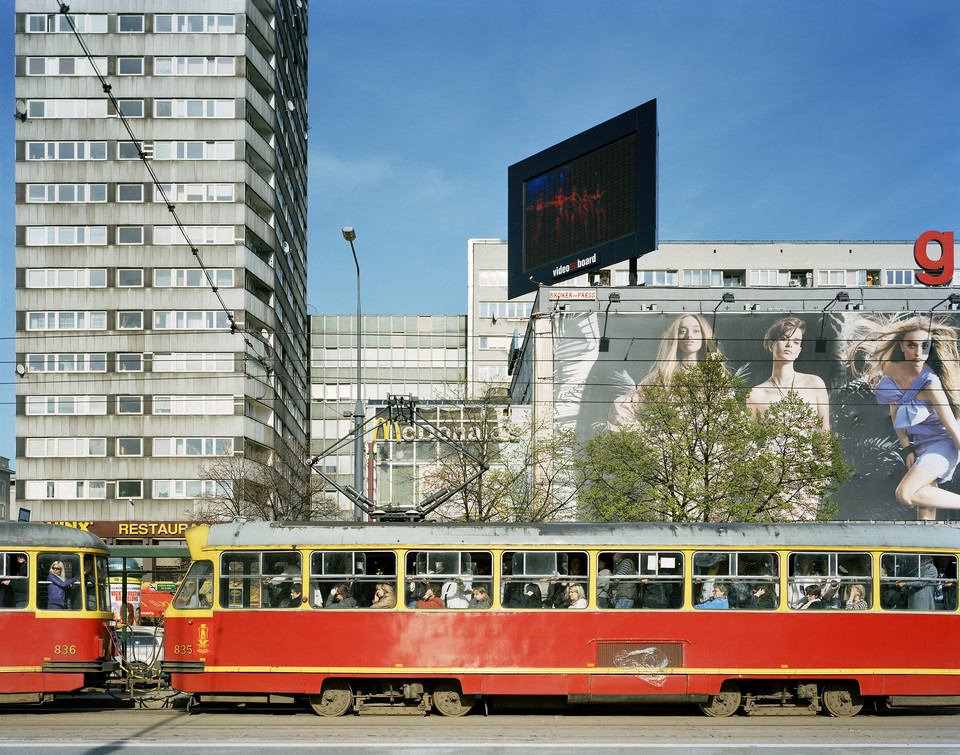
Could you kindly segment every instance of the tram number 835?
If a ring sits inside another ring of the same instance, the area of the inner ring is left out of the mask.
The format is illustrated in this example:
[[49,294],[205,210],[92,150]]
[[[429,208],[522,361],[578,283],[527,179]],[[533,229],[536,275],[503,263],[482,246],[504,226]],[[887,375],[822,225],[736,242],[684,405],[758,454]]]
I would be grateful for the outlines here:
[[193,652],[193,647],[191,643],[187,645],[174,645],[173,649],[174,655],[191,655]]

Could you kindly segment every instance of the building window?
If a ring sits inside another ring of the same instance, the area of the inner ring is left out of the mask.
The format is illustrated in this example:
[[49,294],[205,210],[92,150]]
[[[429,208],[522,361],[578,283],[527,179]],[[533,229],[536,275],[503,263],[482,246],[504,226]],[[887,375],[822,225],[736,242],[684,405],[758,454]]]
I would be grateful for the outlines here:
[[138,353],[118,353],[116,357],[116,368],[118,372],[141,372],[143,368],[143,355]]
[[26,288],[98,288],[106,286],[106,269],[102,268],[93,269],[83,268],[27,268],[26,273]]
[[118,32],[123,33],[142,33],[144,30],[144,19],[143,15],[134,15],[120,14],[118,17]]
[[143,244],[143,226],[120,226],[116,228],[117,233],[116,242],[121,245],[126,244]]
[[235,117],[235,100],[193,99],[154,99],[154,118],[192,118],[231,119]]
[[33,119],[48,119],[81,118],[97,119],[107,117],[107,100],[103,99],[32,99],[27,101],[27,117]]
[[683,271],[683,286],[714,286],[719,287],[723,285],[723,273],[719,270],[697,269],[688,269]]
[[126,141],[117,142],[117,158],[120,160],[127,160],[140,159],[140,155],[142,148],[142,143]]
[[139,330],[143,328],[143,311],[117,311],[117,329],[130,329]]
[[532,302],[479,302],[479,317],[495,317],[498,319],[528,319],[532,311]]
[[143,184],[118,184],[117,189],[117,202],[143,202]]
[[138,415],[143,413],[143,396],[117,396],[117,414],[133,414]]
[[233,76],[235,72],[235,62],[233,57],[154,57],[154,75],[197,76]]
[[31,226],[26,228],[26,246],[77,246],[106,245],[106,226]]
[[235,33],[235,18],[231,15],[172,14],[156,14],[154,18],[154,32],[159,33]]
[[142,99],[126,99],[117,101],[118,114],[122,115],[128,118],[142,118],[144,115],[144,103]]
[[187,330],[211,330],[230,329],[230,324],[226,312],[221,310],[205,311],[198,311],[189,310],[185,311],[154,311],[154,329]]
[[66,458],[89,457],[106,457],[106,438],[78,437],[60,437],[58,438],[26,438],[26,456],[32,458],[38,458],[61,457]]
[[69,18],[64,14],[28,14],[26,20],[26,33],[73,33],[72,21],[77,31],[83,34],[92,34],[107,33],[107,16],[103,14],[70,14]]
[[[184,229],[190,242],[195,245],[224,244],[234,245],[235,241],[235,231],[234,226],[186,226]],[[159,245],[184,244],[188,243],[183,233],[178,226],[154,226],[154,244]]]
[[154,202],[164,202],[161,189],[166,196],[167,200],[179,203],[184,202],[233,202],[235,198],[235,188],[233,184],[161,184],[155,191]]
[[764,286],[790,286],[790,275],[789,271],[781,270],[750,270],[750,285],[759,287]]
[[51,498],[72,500],[77,499],[106,499],[106,482],[102,480],[54,480],[52,481],[25,481],[25,498],[30,499],[36,499]]
[[[203,270],[196,268],[179,269],[154,269],[154,287],[204,287],[210,285]],[[234,269],[208,269],[206,271],[213,283],[219,288],[228,288],[234,286]]]
[[235,160],[235,142],[229,141],[212,142],[196,141],[156,141],[154,145],[154,160]]
[[233,438],[172,437],[154,437],[153,442],[153,453],[154,457],[173,456],[228,456],[233,454]]
[[26,396],[26,415],[106,415],[106,396]]
[[106,330],[106,311],[48,311],[46,312],[27,312],[27,329],[36,331],[51,330]]
[[143,57],[119,57],[117,60],[117,75],[143,75]]
[[53,141],[49,142],[26,142],[26,157],[27,161],[38,160],[106,160],[106,142],[64,141]]
[[206,497],[217,495],[224,497],[229,497],[232,490],[232,484],[228,481],[194,480],[153,480],[153,499],[184,499]]
[[193,395],[165,396],[155,395],[153,399],[153,415],[184,415],[189,416],[212,415],[234,415],[234,399],[232,395]]
[[27,184],[26,189],[26,203],[97,203],[106,202],[106,184]]
[[922,285],[916,279],[914,270],[885,270],[885,285],[906,286],[915,286]]
[[92,62],[84,57],[29,57],[26,63],[26,75],[31,76],[95,76],[98,70],[105,75],[107,69],[107,57],[92,58]]
[[142,498],[142,488],[143,484],[141,480],[117,480],[116,496],[118,499],[137,498]]
[[153,354],[153,372],[234,372],[234,353],[171,353],[169,354]]
[[143,269],[117,269],[117,287],[143,287]]
[[143,442],[142,438],[116,438],[116,456],[142,456],[142,452]]
[[28,369],[33,372],[106,372],[106,355],[101,353],[52,353],[50,354],[27,354],[27,361]]

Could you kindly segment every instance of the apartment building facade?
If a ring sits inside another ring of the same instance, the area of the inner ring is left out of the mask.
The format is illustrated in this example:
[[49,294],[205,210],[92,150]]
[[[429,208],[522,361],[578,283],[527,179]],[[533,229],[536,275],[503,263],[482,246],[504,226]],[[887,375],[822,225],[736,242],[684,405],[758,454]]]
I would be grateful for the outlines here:
[[41,0],[16,0],[16,153],[17,503],[36,520],[184,520],[213,484],[201,470],[221,457],[279,453],[306,446],[309,386],[307,370],[306,258],[307,7],[296,0],[169,0],[153,8],[131,0],[89,0],[69,18]]

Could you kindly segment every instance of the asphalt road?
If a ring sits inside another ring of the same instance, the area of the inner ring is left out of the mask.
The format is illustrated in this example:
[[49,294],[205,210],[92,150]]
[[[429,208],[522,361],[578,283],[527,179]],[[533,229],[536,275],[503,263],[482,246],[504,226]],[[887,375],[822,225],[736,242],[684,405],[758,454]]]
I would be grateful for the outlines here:
[[166,709],[134,709],[106,701],[66,700],[38,708],[9,708],[0,710],[0,755],[10,752],[53,753],[177,753],[224,752],[261,753],[274,750],[292,753],[326,750],[338,753],[492,753],[526,751],[606,755],[643,750],[667,753],[688,751],[733,753],[745,750],[787,750],[792,753],[899,753],[909,749],[925,753],[960,753],[960,712],[925,711],[865,713],[847,720],[825,717],[755,717],[707,718],[694,707],[643,708],[628,716],[622,708],[577,708],[567,711],[536,712],[510,711],[452,719],[439,716],[348,716],[332,719],[320,717],[299,706],[201,707],[188,714],[181,699]]

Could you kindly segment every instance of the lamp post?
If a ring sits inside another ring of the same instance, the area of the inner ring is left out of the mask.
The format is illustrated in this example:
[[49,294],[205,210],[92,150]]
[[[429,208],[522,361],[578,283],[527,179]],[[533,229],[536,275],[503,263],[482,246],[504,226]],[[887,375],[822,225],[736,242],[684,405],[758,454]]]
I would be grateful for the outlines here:
[[[361,397],[361,310],[360,287],[360,269],[353,242],[357,238],[353,227],[343,227],[342,232],[344,239],[349,242],[357,270],[357,361],[356,400],[354,408],[354,476],[353,487],[359,493],[363,494],[363,439],[362,426],[364,422],[364,409]],[[354,520],[362,520],[362,510],[355,502],[354,507]]]

